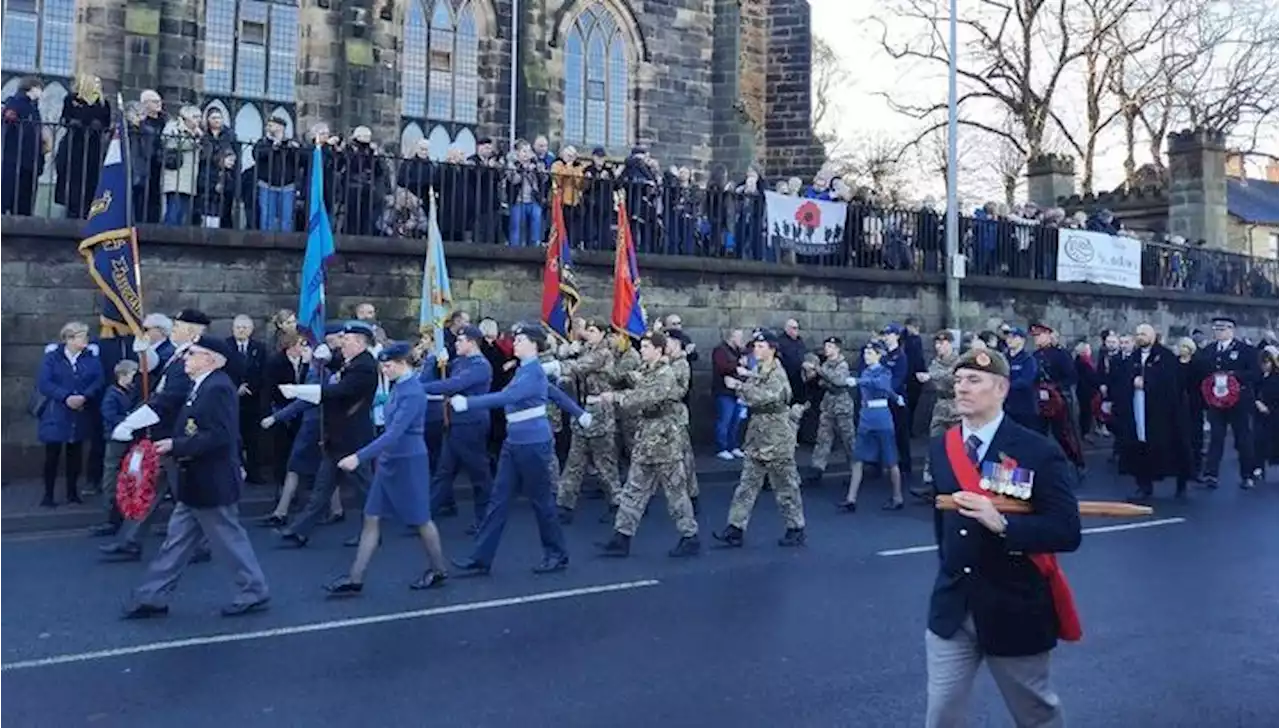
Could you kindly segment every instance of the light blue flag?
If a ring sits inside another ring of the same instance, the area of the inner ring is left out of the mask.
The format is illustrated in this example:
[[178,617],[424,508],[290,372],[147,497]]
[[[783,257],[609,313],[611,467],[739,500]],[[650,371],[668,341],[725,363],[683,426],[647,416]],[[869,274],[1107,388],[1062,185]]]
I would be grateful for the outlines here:
[[312,156],[309,203],[308,233],[300,287],[300,296],[297,316],[299,329],[313,345],[323,340],[326,317],[325,296],[325,267],[328,261],[335,253],[334,235],[325,206],[323,190],[323,163],[321,146],[315,145]]
[[433,333],[432,353],[438,354],[446,350],[444,334],[453,305],[453,301],[443,242],[438,222],[435,195],[432,190],[429,202],[429,219],[428,242],[421,285],[420,330],[425,333],[430,328]]

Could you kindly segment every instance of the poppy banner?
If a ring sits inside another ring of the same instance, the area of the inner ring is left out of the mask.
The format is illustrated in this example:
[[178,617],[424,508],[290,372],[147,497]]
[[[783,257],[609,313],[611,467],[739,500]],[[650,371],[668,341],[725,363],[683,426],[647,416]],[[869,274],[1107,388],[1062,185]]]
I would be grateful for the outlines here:
[[817,256],[837,253],[841,250],[848,207],[843,203],[795,197],[766,191],[766,213],[771,247],[776,250],[793,251],[800,256]]

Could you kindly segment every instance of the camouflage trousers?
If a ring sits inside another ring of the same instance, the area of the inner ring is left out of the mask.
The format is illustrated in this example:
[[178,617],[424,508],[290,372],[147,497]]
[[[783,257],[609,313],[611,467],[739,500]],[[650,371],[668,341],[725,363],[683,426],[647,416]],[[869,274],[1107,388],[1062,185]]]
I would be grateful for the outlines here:
[[620,438],[620,445],[622,458],[629,461],[634,445],[636,436],[638,431],[639,421],[637,417],[633,415],[624,413],[619,413],[617,420],[618,430]]
[[794,458],[764,461],[749,456],[743,460],[740,482],[733,495],[728,517],[728,524],[745,531],[747,527],[756,501],[767,477],[773,486],[774,493],[779,511],[788,529],[801,529],[805,527],[802,499],[799,486],[799,476]]
[[618,507],[614,527],[616,532],[634,537],[650,499],[659,489],[663,491],[669,514],[681,536],[690,537],[698,535],[698,527],[686,485],[686,470],[683,462],[643,463],[633,461],[629,468],[627,480],[618,497]]
[[828,461],[834,441],[839,438],[847,459],[851,459],[855,437],[854,423],[852,413],[838,413],[820,410],[816,440],[812,451],[811,466],[822,472],[827,468]]
[[700,491],[696,467],[696,462],[691,442],[689,438],[687,430],[683,430],[682,435],[684,442],[682,446],[684,454],[684,466],[687,479],[687,487],[688,493],[691,498],[695,498],[699,497]]
[[[929,435],[931,439],[944,435],[951,427],[960,423],[960,417],[955,413],[953,400],[939,400],[934,406],[931,414]],[[922,477],[923,483],[927,485],[933,482],[932,472],[930,466],[929,452],[930,448],[926,448]]]
[[605,491],[611,505],[616,504],[620,486],[620,482],[617,447],[613,432],[601,437],[586,437],[574,432],[564,468],[560,475],[557,496],[557,505],[569,509],[575,508],[588,465],[594,465],[595,469],[605,486]]

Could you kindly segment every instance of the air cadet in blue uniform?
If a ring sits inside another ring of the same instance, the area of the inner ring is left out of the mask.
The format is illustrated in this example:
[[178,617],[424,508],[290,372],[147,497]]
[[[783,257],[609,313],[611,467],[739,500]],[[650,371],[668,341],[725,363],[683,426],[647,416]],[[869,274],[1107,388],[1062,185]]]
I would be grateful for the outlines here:
[[1039,432],[1043,432],[1044,424],[1038,413],[1038,368],[1034,355],[1025,348],[1027,336],[1026,331],[1019,327],[1011,327],[1005,337],[1010,383],[1008,394],[1004,404],[1004,411],[1015,421],[1027,428]]
[[902,477],[891,408],[893,398],[897,395],[892,386],[893,373],[883,363],[887,354],[887,348],[883,341],[873,340],[863,350],[861,374],[856,378],[851,378],[846,382],[858,388],[860,400],[859,414],[851,457],[851,476],[845,499],[838,506],[842,511],[856,513],[858,492],[862,481],[864,463],[876,463],[888,475],[892,489],[891,498],[882,506],[882,510],[901,510],[903,506]]
[[[424,437],[430,460],[430,472],[422,475],[430,482],[439,466],[443,452],[443,444],[446,426],[445,396],[438,394],[428,394]],[[445,348],[443,360],[435,353],[426,354],[421,360],[420,381],[423,385],[441,380],[447,374],[450,367],[449,350]],[[433,509],[433,514],[438,517],[450,517],[456,515],[456,504],[442,511]],[[425,335],[418,345],[420,353],[431,343],[432,338]]]
[[[1227,317],[1218,317],[1212,321],[1215,341],[1205,345],[1199,352],[1199,379],[1212,395],[1216,389],[1219,396],[1207,396],[1205,413],[1210,429],[1208,450],[1204,463],[1203,485],[1210,488],[1217,488],[1219,469],[1225,446],[1226,429],[1230,427],[1238,456],[1241,487],[1247,489],[1254,487],[1253,472],[1254,451],[1250,420],[1254,398],[1254,388],[1260,378],[1260,365],[1258,353],[1254,348],[1235,337],[1235,321]],[[1238,386],[1238,398],[1233,406],[1225,406],[1226,400],[1218,399],[1229,391],[1229,381],[1233,376]]]
[[910,451],[911,425],[907,405],[907,384],[910,372],[910,364],[907,354],[899,344],[905,329],[895,323],[891,323],[881,330],[881,338],[885,345],[886,351],[881,363],[891,372],[891,384],[895,396],[890,399],[890,411],[893,419],[895,443],[898,451],[900,472],[905,476],[911,476],[911,455]]
[[124,610],[124,619],[137,619],[167,615],[169,597],[187,564],[192,561],[205,538],[218,553],[219,561],[235,570],[237,590],[232,602],[221,610],[224,616],[238,616],[267,608],[269,600],[268,588],[252,546],[237,516],[243,481],[239,442],[238,395],[232,379],[222,370],[236,352],[222,339],[204,336],[188,347],[183,366],[192,383],[184,403],[176,414],[176,424],[171,437],[156,441],[157,451],[174,459],[177,467],[175,507],[170,517],[167,538],[149,567],[143,584],[136,590],[132,603]]
[[480,525],[472,555],[464,560],[455,560],[454,564],[466,574],[487,574],[492,564],[507,520],[512,492],[518,488],[523,490],[535,512],[543,550],[543,559],[534,569],[535,574],[565,570],[570,562],[555,507],[552,462],[555,457],[554,440],[546,412],[549,400],[588,427],[591,418],[570,397],[549,382],[537,355],[547,336],[538,324],[518,324],[514,330],[514,353],[519,363],[509,384],[498,392],[473,396],[455,395],[449,400],[451,408],[458,413],[503,407],[507,418],[507,435],[502,447],[490,505]]
[[321,460],[309,500],[304,509],[289,526],[280,531],[281,539],[300,548],[308,544],[311,531],[328,510],[331,497],[344,481],[353,484],[362,495],[367,493],[371,472],[371,465],[365,461],[350,471],[339,469],[336,463],[372,442],[375,437],[372,407],[379,379],[377,364],[369,350],[374,342],[374,331],[370,325],[361,321],[350,321],[344,326],[342,340],[342,366],[321,385],[282,385],[282,393],[289,399],[301,398],[319,402],[322,408]]
[[[118,442],[129,442],[137,430],[145,428],[140,424],[152,417],[159,420],[150,429],[154,438],[174,436],[178,413],[187,400],[192,387],[192,381],[185,369],[185,358],[192,341],[199,337],[210,323],[210,319],[199,310],[185,309],[174,319],[171,336],[176,345],[170,357],[158,365],[159,376],[146,403],[126,417],[110,435]],[[150,510],[142,520],[125,522],[119,532],[117,542],[100,547],[100,553],[117,560],[140,561],[142,552],[138,537],[144,528],[154,521],[155,515],[166,491],[173,489],[177,472],[171,458],[161,456],[162,473],[157,477],[155,497]],[[209,555],[207,549],[199,549],[196,561],[208,561]],[[144,359],[156,359],[155,353],[146,353]]]
[[414,351],[407,343],[390,343],[380,351],[378,358],[383,373],[391,387],[384,411],[384,431],[373,441],[356,452],[341,459],[337,465],[343,471],[352,472],[363,463],[377,461],[377,469],[365,503],[363,525],[357,553],[349,574],[333,581],[324,588],[334,595],[352,595],[362,592],[365,570],[380,541],[380,520],[388,515],[416,529],[424,545],[430,566],[409,588],[419,590],[442,585],[446,576],[446,567],[438,531],[430,516],[430,485],[422,480],[422,474],[429,470],[428,455],[423,433],[427,403],[426,396],[411,363]]
[[[490,417],[488,412],[477,409],[452,413],[445,433],[440,460],[432,477],[432,513],[456,511],[454,480],[460,468],[466,473],[472,487],[475,519],[468,529],[468,535],[475,535],[488,506],[492,483],[486,451]],[[425,382],[421,385],[428,397],[446,397],[457,395],[472,397],[489,393],[493,374],[492,367],[479,348],[484,336],[477,326],[466,325],[457,332],[454,341],[456,356],[450,362],[448,378]]]

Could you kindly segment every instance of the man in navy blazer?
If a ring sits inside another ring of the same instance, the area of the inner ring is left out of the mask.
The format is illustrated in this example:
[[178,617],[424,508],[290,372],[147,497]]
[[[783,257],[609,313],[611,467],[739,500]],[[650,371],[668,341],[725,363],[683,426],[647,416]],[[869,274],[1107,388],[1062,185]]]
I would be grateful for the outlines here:
[[222,339],[202,336],[188,347],[183,366],[192,383],[191,389],[177,416],[172,436],[155,441],[157,451],[174,459],[178,469],[175,492],[176,505],[170,518],[167,538],[149,567],[143,585],[136,590],[133,601],[125,610],[124,619],[140,619],[168,614],[167,599],[183,570],[196,554],[204,537],[219,553],[220,561],[231,564],[236,573],[236,597],[222,610],[223,616],[237,616],[264,609],[270,601],[266,581],[248,538],[238,519],[237,507],[243,484],[240,456],[238,400],[235,383],[222,369],[237,352]]
[[225,340],[235,353],[234,367],[229,367],[227,372],[235,382],[239,398],[240,420],[239,429],[243,446],[243,458],[250,482],[262,482],[260,475],[262,464],[260,447],[261,431],[259,423],[263,416],[262,405],[267,398],[263,390],[266,355],[265,348],[261,342],[253,338],[254,322],[249,316],[240,313],[233,321],[233,335]]
[[[1049,685],[1049,656],[1059,637],[1078,639],[1078,621],[1053,554],[1074,551],[1080,545],[1081,525],[1074,491],[1079,476],[1055,442],[1017,423],[1004,406],[1010,391],[1010,363],[996,351],[970,350],[961,357],[955,368],[956,409],[962,423],[930,444],[930,468],[938,494],[950,494],[959,508],[954,511],[935,510],[935,532],[940,562],[930,602],[926,643],[928,682],[927,727],[964,725],[968,697],[979,665],[985,660],[1017,725],[1062,726],[1063,720],[1059,698]],[[975,490],[997,492],[1030,502],[1032,514],[1001,514],[989,497],[962,489],[961,477]]]

